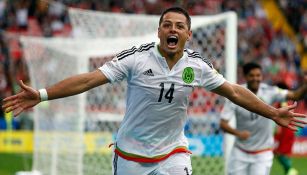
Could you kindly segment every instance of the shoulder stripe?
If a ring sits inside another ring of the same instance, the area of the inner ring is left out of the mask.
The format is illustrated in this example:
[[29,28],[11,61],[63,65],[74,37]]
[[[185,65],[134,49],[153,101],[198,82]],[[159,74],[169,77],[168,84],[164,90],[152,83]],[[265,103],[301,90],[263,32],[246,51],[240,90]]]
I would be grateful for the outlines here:
[[130,49],[128,49],[123,51],[116,55],[117,57],[121,57],[128,53],[134,52],[137,48],[134,46]]
[[143,51],[148,50],[153,47],[154,47],[154,43],[151,43],[147,44],[141,45],[139,49],[138,48],[138,52],[142,52]]
[[197,52],[192,52],[194,53],[189,53],[189,55],[193,56],[197,56],[201,57],[201,55]]
[[133,51],[133,50],[137,48],[134,46],[132,48],[125,50],[124,50],[118,54],[119,56],[125,54],[125,53]]
[[[123,51],[116,56],[120,56],[119,57],[129,52],[133,52],[136,48],[137,49],[136,47],[134,46],[130,49],[128,49]],[[138,49],[142,49],[140,48],[146,47],[154,43],[149,43],[147,44],[142,44]]]
[[153,47],[147,47],[149,48],[145,48],[141,50],[138,49],[132,52],[128,53],[127,54],[122,56],[123,57],[118,57],[118,60],[120,60],[135,53],[136,52],[140,52],[149,50],[149,49]]
[[200,58],[202,58],[202,56],[198,54],[188,54],[189,57]]
[[197,52],[186,49],[184,50],[188,55],[189,56],[197,56],[201,57],[199,53]]
[[188,56],[196,56],[201,57],[200,53],[193,51],[191,53],[191,51],[187,49],[183,50],[188,53]]
[[135,47],[135,46],[130,49],[122,51],[122,52],[117,55],[116,55],[119,60],[120,60],[137,52],[141,52],[146,51],[153,47],[154,47],[155,43],[153,42],[154,43],[144,44],[142,45],[138,48]]
[[203,61],[208,64],[209,67],[213,69],[213,66],[210,60],[206,58],[202,57],[201,56],[202,61]]
[[[126,53],[135,52],[133,51],[137,50],[137,49],[134,45],[131,49],[128,49],[123,51],[116,56],[119,57],[120,57],[126,54]],[[141,48],[137,48],[139,49],[147,46],[151,44],[153,43],[151,43],[149,44],[144,44],[139,47]]]
[[213,69],[213,66],[210,60],[201,56],[199,52],[192,51],[187,49],[184,49],[184,50],[188,55],[188,57],[201,59],[203,61],[211,68]]

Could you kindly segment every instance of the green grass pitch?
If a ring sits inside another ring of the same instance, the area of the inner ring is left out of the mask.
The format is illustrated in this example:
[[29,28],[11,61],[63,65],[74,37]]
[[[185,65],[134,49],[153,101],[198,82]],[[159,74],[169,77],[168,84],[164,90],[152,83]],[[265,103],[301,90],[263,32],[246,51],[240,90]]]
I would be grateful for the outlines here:
[[[20,171],[27,171],[31,169],[32,165],[32,155],[28,154],[12,154],[0,153],[0,175],[15,175],[15,172]],[[208,161],[208,158],[192,157],[193,171],[193,175],[206,175],[201,172],[201,171],[208,168],[208,162],[212,162],[212,160]],[[307,172],[307,168],[306,164],[307,160],[307,156],[306,158],[293,158],[293,164],[296,169],[301,173],[299,174],[305,173]],[[283,175],[283,171],[279,163],[274,159],[273,167],[272,168],[271,175]],[[210,164],[211,169],[219,168],[223,168],[223,160],[220,158],[215,158],[214,162],[211,166]],[[214,166],[219,166],[217,167],[212,167]]]

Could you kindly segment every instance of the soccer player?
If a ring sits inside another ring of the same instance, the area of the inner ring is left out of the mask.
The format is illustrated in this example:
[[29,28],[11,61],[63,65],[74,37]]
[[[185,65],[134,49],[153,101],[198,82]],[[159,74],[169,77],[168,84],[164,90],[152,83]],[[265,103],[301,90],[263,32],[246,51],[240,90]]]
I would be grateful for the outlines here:
[[[268,175],[272,166],[273,154],[273,141],[274,143],[273,134],[274,124],[271,120],[253,112],[251,112],[227,100],[222,111],[220,126],[226,132],[236,136],[234,146],[230,154],[228,167],[228,174],[233,175]],[[275,102],[282,102],[285,100],[298,100],[306,94],[307,90],[307,83],[305,82],[301,87],[294,91],[287,90],[278,88],[277,86],[271,86],[261,82],[263,78],[262,73],[262,69],[260,65],[256,63],[248,63],[243,66],[243,73],[247,83],[241,86],[248,89],[260,98],[264,102],[271,105]],[[232,117],[236,117],[236,129],[230,126],[228,122]]]
[[95,71],[70,77],[45,89],[36,90],[20,82],[23,91],[13,96],[5,98],[3,108],[7,111],[14,111],[16,116],[26,109],[32,107],[45,100],[50,100],[79,94],[97,86],[127,79],[128,86],[126,112],[118,132],[114,147],[113,172],[117,175],[147,175],[151,174],[168,175],[192,175],[192,170],[190,156],[187,139],[184,134],[184,127],[187,117],[188,99],[194,87],[200,86],[226,97],[235,103],[261,115],[271,119],[282,126],[286,126],[294,130],[305,125],[307,123],[294,117],[301,117],[305,119],[306,115],[291,112],[295,105],[277,109],[266,104],[249,91],[242,87],[228,82],[215,70],[209,60],[201,57],[199,53],[184,48],[185,44],[191,37],[191,18],[183,8],[174,7],[165,10],[160,17],[158,31],[159,43],[144,44],[138,48],[133,47],[118,54],[111,60]]
[[[283,168],[285,173],[285,175],[298,175],[298,171],[294,168],[293,169],[292,161],[289,156],[292,152],[292,147],[294,143],[295,139],[295,133],[294,131],[284,127],[281,127],[277,126],[275,130],[274,137],[275,141],[274,154],[279,162]],[[279,83],[276,85],[280,88],[284,89],[288,89],[288,86],[284,83]],[[285,102],[281,102],[276,105],[277,106],[281,107],[286,105],[290,102],[286,101]]]

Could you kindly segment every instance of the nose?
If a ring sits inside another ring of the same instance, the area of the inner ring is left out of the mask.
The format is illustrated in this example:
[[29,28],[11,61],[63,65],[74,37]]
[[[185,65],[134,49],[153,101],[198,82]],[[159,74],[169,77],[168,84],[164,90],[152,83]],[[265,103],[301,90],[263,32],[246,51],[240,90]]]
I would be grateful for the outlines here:
[[171,32],[176,32],[176,26],[174,25],[172,25],[170,29]]

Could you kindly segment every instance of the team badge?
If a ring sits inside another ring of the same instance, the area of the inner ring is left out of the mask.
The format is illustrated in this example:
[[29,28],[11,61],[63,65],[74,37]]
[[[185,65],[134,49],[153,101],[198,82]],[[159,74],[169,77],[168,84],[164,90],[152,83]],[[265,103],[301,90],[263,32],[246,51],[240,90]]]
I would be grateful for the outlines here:
[[190,67],[186,67],[183,72],[182,77],[183,81],[188,84],[191,84],[189,83],[193,82],[194,78],[194,72],[192,68]]

